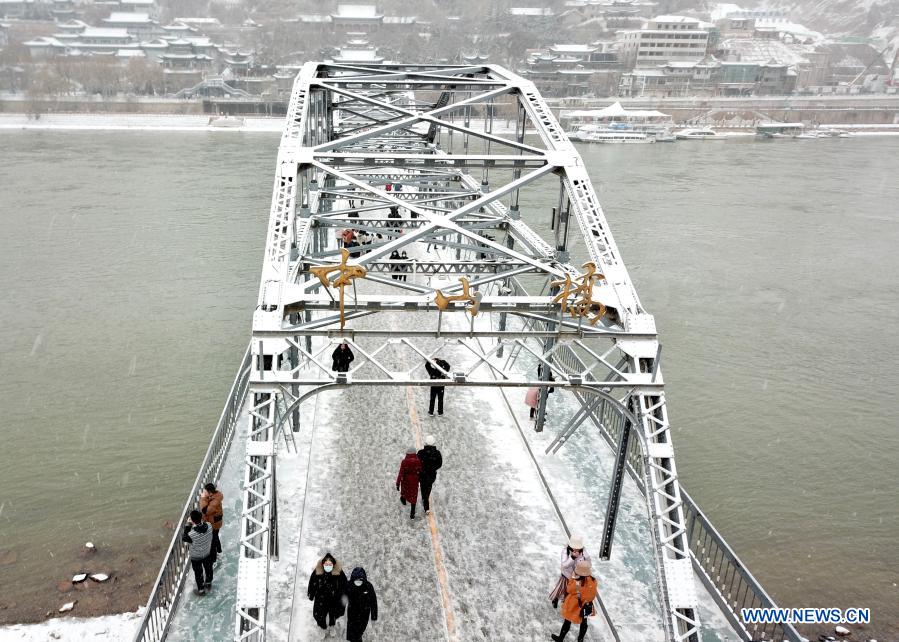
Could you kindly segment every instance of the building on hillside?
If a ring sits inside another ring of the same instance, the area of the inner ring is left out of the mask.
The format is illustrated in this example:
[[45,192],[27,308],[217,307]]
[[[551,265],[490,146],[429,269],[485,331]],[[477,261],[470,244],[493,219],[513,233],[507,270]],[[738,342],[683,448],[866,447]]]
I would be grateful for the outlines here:
[[694,18],[667,15],[654,18],[644,28],[637,30],[623,30],[618,32],[619,43],[619,53],[624,68],[628,69],[645,66],[653,66],[670,61],[698,61],[706,55],[713,44],[712,31],[714,26]]
[[119,0],[119,6],[117,10],[120,12],[133,12],[146,13],[152,18],[156,19],[158,16],[158,7],[155,0]]
[[132,11],[125,12],[112,12],[109,17],[102,19],[103,27],[125,29],[129,33],[139,38],[152,38],[162,34],[163,32],[158,22],[150,18],[149,14]]
[[656,98],[700,96],[704,97],[723,96],[788,95],[796,90],[797,73],[790,66],[776,61],[770,61],[766,63],[721,61],[710,55],[697,62],[669,62],[654,68],[637,68],[621,76],[618,95],[629,97],[649,97]]
[[219,20],[215,18],[195,17],[180,17],[175,19],[171,22],[175,25],[183,25],[189,28],[195,32],[199,32],[208,35],[213,35],[220,34],[224,31],[224,27]]
[[535,83],[542,93],[549,96],[611,95],[615,93],[621,69],[617,52],[613,50],[609,43],[596,43],[592,45],[570,44],[556,44],[544,50],[539,50],[530,54],[526,62],[526,67],[521,71],[522,75]]
[[379,30],[384,20],[384,15],[379,12],[376,5],[366,4],[338,4],[336,12],[329,15],[331,23],[336,30],[350,30],[368,33]]
[[163,33],[163,37],[183,37],[190,34],[199,33],[198,29],[179,22],[175,22],[168,25],[164,25],[160,28]]
[[53,36],[41,36],[23,42],[23,45],[28,49],[32,60],[44,60],[55,57],[62,56],[70,56],[81,55],[81,53],[73,43],[61,41]]
[[560,16],[564,24],[571,28],[579,27],[598,28],[602,31],[612,31],[621,29],[638,28],[643,24],[644,20],[654,15],[657,6],[657,2],[634,0],[567,0],[564,11]]
[[51,8],[49,10],[53,20],[58,22],[75,19],[79,15],[78,8],[76,5],[75,0],[52,0]]
[[86,26],[75,32],[63,32],[54,34],[54,37],[80,51],[84,53],[114,53],[121,49],[135,49],[139,47],[138,39],[123,28],[115,28]]
[[357,43],[338,48],[329,54],[328,59],[334,63],[339,64],[376,64],[384,62],[385,58],[379,54],[378,49],[367,44]]

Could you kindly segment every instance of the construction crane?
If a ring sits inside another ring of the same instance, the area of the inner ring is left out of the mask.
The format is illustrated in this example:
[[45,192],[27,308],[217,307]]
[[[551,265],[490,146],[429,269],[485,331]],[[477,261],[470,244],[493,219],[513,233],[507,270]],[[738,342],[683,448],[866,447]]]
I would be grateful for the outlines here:
[[[849,87],[855,86],[859,79],[863,77],[875,63],[879,61],[882,62],[884,61],[883,57],[890,45],[888,43],[878,54],[876,58],[873,58],[869,64],[849,83]],[[895,68],[896,62],[896,58],[895,55],[891,68],[891,72]],[[889,78],[892,79],[892,72]],[[899,49],[897,49],[897,54],[899,54]]]

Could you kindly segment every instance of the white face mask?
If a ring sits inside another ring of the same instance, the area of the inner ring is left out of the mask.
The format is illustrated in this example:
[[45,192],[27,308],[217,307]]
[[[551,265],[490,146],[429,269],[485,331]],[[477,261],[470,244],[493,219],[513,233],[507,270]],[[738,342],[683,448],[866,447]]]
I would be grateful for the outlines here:
[[324,571],[329,573],[332,572],[333,568],[334,568],[333,565],[328,564],[323,566],[324,570]]
[[354,583],[357,587],[362,585],[363,583],[363,581],[359,579],[355,580],[354,579]]

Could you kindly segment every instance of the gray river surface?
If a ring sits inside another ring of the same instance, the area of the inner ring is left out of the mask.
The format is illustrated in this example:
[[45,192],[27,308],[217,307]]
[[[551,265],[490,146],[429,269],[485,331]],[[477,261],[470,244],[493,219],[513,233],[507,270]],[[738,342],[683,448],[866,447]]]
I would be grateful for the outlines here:
[[[874,621],[866,633],[899,640],[899,425],[893,403],[899,383],[899,137],[803,141],[744,141],[581,147],[610,224],[645,308],[655,314],[664,348],[662,360],[681,481],[780,606],[871,607]],[[116,572],[118,590],[80,597],[87,613],[135,607],[144,601],[172,532],[166,523],[179,515],[249,337],[263,250],[278,135],[223,132],[8,132],[0,133],[0,531],[0,622],[38,619],[63,602],[56,586],[78,569]],[[546,233],[551,196],[543,192],[524,202],[524,218]],[[99,546],[98,558],[85,563],[78,553],[88,539]]]

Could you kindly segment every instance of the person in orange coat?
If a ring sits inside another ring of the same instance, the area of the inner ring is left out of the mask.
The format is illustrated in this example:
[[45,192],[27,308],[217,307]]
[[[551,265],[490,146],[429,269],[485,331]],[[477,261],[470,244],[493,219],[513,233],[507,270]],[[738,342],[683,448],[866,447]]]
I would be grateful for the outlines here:
[[416,507],[420,477],[422,469],[422,465],[417,455],[417,451],[413,446],[406,450],[406,455],[401,464],[400,469],[396,481],[396,489],[401,492],[400,500],[403,505],[410,502],[411,506],[410,520],[415,518]]
[[562,605],[561,611],[564,621],[560,633],[551,635],[552,640],[559,642],[564,640],[572,624],[579,624],[578,642],[583,642],[588,626],[588,617],[593,615],[593,601],[597,595],[597,584],[591,573],[591,563],[586,560],[581,560],[576,563],[573,577],[568,580],[566,596]]
[[222,548],[219,538],[219,532],[223,524],[223,493],[216,488],[215,484],[210,482],[205,485],[200,497],[199,505],[204,521],[209,522],[213,529],[213,534],[212,549],[213,559],[222,552]]

